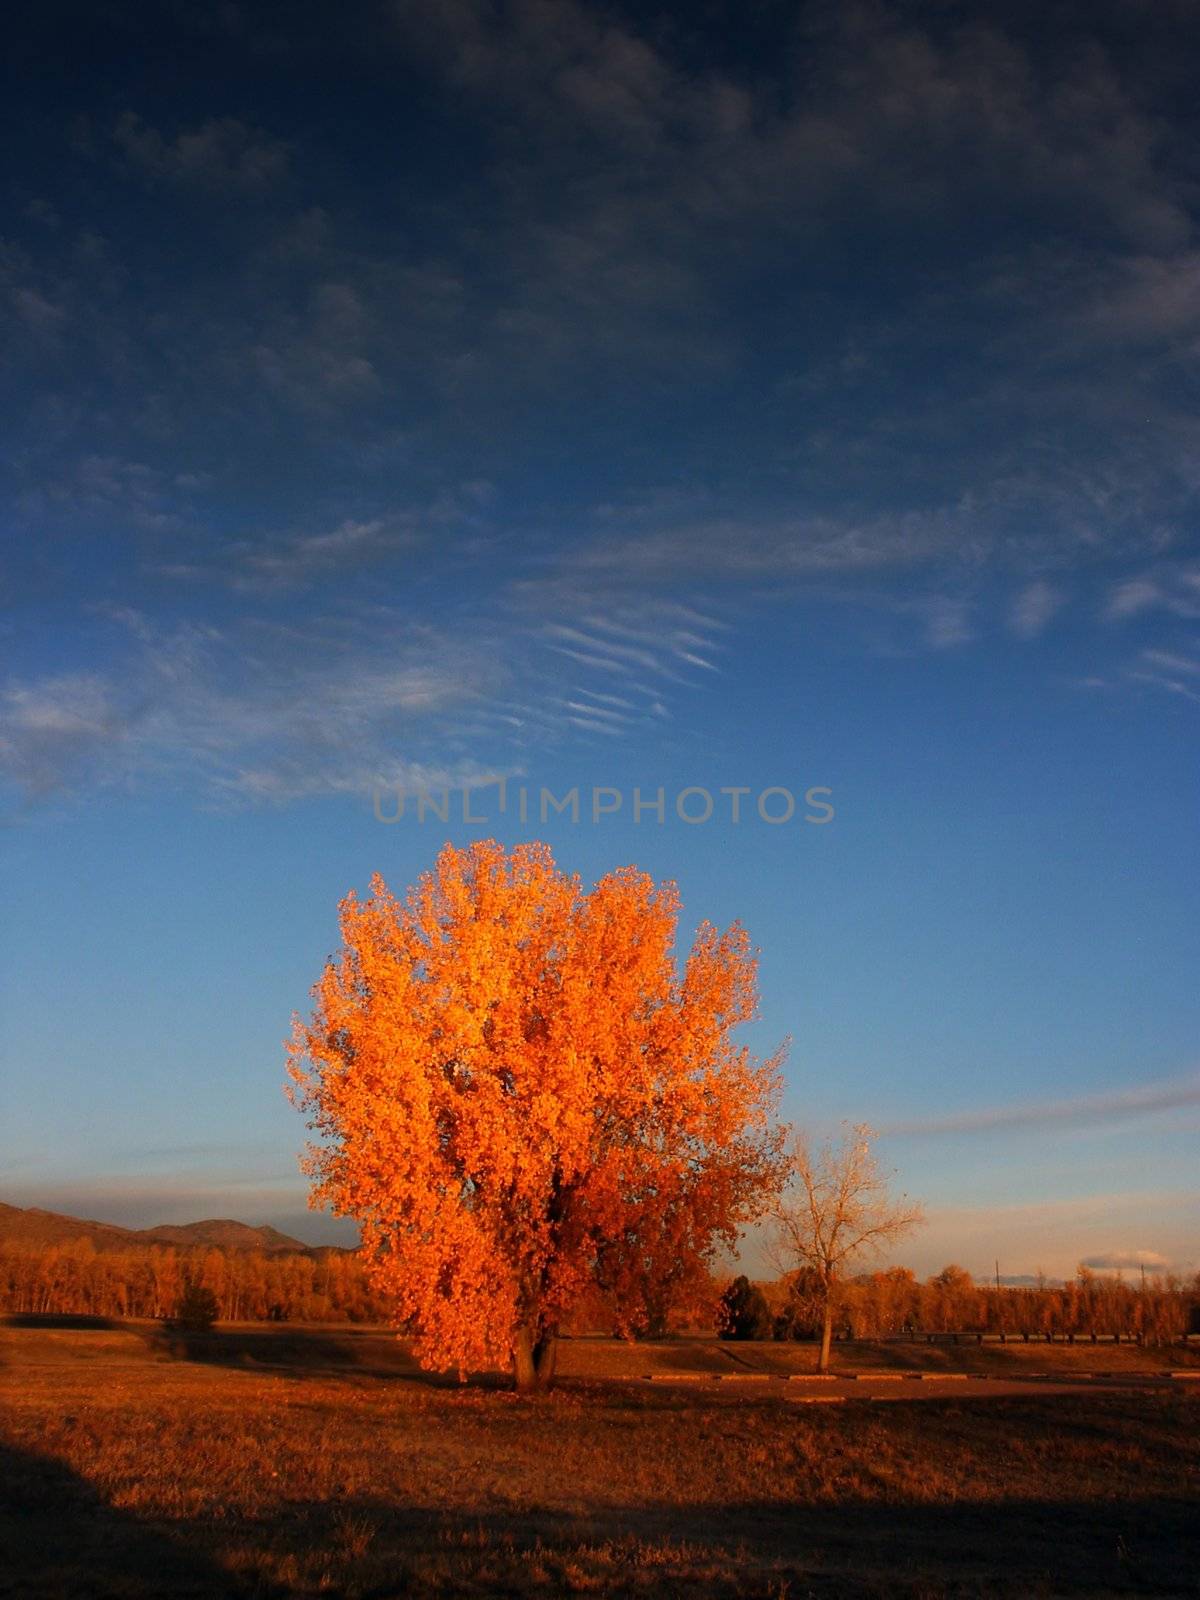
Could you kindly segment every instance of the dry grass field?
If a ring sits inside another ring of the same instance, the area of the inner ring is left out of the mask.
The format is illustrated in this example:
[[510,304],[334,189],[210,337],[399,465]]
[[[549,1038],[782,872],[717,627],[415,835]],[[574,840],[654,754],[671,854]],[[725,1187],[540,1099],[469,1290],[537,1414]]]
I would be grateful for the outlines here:
[[[653,1384],[612,1380],[708,1359],[723,1371],[743,1360],[805,1364],[805,1347],[623,1346],[582,1340],[567,1347],[562,1386],[550,1395],[523,1401],[494,1384],[465,1387],[418,1377],[397,1341],[365,1331],[232,1329],[173,1346],[149,1325],[90,1329],[0,1328],[2,1416],[0,1594],[32,1600],[62,1597],[427,1595],[870,1596],[1196,1594],[1200,1555],[1200,1401],[1195,1383],[1001,1398],[898,1399],[895,1403],[796,1404],[797,1384]],[[928,1363],[1079,1364],[1080,1351],[891,1348]],[[1164,1366],[1161,1354],[1109,1349],[1106,1360],[1133,1375]],[[878,1368],[880,1350],[837,1354]]]

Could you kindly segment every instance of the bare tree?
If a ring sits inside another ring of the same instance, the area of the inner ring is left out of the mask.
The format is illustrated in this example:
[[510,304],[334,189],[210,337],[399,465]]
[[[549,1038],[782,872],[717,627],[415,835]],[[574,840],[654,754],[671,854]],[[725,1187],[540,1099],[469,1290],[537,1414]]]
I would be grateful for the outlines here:
[[881,1170],[872,1149],[875,1133],[863,1123],[846,1130],[839,1142],[825,1141],[814,1153],[803,1134],[791,1145],[789,1179],[773,1211],[769,1249],[778,1269],[789,1273],[808,1266],[818,1274],[822,1299],[822,1326],[819,1371],[829,1370],[834,1290],[838,1277],[853,1260],[883,1252],[924,1221],[923,1209],[902,1194],[895,1198],[890,1191],[890,1174]]

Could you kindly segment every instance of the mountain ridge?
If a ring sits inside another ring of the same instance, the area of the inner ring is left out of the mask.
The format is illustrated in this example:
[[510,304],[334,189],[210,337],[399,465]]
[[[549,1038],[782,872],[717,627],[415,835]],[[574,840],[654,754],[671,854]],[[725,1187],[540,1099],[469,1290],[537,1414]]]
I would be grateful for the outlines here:
[[217,1248],[225,1250],[258,1250],[268,1253],[323,1253],[332,1247],[313,1247],[268,1225],[253,1226],[234,1219],[216,1218],[184,1224],[161,1224],[145,1229],[135,1229],[33,1207],[23,1208],[0,1202],[0,1243],[15,1241],[49,1246],[87,1237],[97,1249],[114,1249],[143,1245],[183,1248]]

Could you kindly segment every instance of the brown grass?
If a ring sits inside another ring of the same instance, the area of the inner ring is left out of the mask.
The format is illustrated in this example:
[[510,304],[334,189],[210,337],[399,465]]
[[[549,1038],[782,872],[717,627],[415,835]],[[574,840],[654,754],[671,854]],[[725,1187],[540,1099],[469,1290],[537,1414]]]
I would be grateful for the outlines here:
[[[499,1389],[422,1382],[395,1341],[371,1334],[260,1332],[257,1345],[240,1329],[174,1355],[145,1330],[56,1331],[0,1329],[3,1426],[0,1594],[25,1597],[204,1595],[312,1596],[475,1595],[901,1596],[1192,1593],[1199,1555],[1197,1404],[1191,1393],[1146,1391],[1059,1397],[800,1407],[781,1394],[795,1385],[683,1389],[570,1377],[555,1394],[525,1402]],[[613,1345],[579,1345],[566,1367],[601,1363]]]

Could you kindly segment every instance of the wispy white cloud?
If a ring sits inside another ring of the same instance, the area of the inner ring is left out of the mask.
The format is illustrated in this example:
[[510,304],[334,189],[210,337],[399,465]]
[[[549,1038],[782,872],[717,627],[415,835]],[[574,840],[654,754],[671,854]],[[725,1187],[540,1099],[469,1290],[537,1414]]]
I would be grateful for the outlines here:
[[1200,657],[1185,656],[1179,653],[1155,649],[1147,649],[1142,652],[1141,659],[1148,666],[1163,672],[1192,677],[1200,675]]
[[581,667],[572,695],[574,703],[564,707],[569,725],[590,732],[632,731],[671,717],[667,693],[693,693],[717,678],[730,624],[712,609],[702,610],[675,594],[654,592],[620,574],[581,573],[569,563],[548,576],[512,585],[509,596],[516,616],[538,646]]
[[1139,624],[1143,635],[1151,624],[1160,624],[1159,632],[1170,629],[1169,644],[1145,645],[1123,675],[1127,681],[1143,684],[1188,701],[1200,703],[1200,633],[1186,624],[1200,621],[1200,564],[1182,562],[1164,565],[1112,585],[1107,596],[1103,617],[1110,623]]
[[560,655],[565,656],[581,665],[595,668],[602,671],[627,674],[631,670],[626,663],[595,653],[585,651],[562,644],[554,644],[550,646]]
[[142,531],[163,531],[181,528],[189,514],[192,491],[203,483],[202,475],[184,472],[172,474],[145,462],[116,455],[87,454],[28,489],[22,497],[22,510],[44,522],[70,516],[90,524],[100,518],[117,518],[128,527]]
[[873,573],[892,567],[905,567],[954,550],[960,530],[950,518],[915,516],[885,517],[860,523],[816,516],[765,521],[748,518],[695,519],[672,527],[639,529],[625,537],[598,541],[579,550],[574,558],[579,569],[637,574],[647,578],[670,578],[687,572],[695,576],[738,576],[744,579],[822,577],[829,575]]
[[552,642],[551,648],[558,648],[559,642],[573,652],[585,652],[588,660],[610,659],[620,663],[629,671],[635,666],[652,671],[659,670],[659,659],[650,651],[601,637],[598,632],[586,633],[578,628],[555,622],[546,624],[546,634]]
[[1179,563],[1175,565],[1123,579],[1114,584],[1108,594],[1105,610],[1107,619],[1119,621],[1153,612],[1159,612],[1190,620],[1200,619],[1200,564]]
[[266,545],[253,547],[247,552],[246,566],[255,576],[250,582],[258,580],[268,584],[285,584],[310,577],[321,570],[344,569],[347,563],[377,546],[385,526],[383,520],[357,521],[348,518],[328,533],[298,536],[283,542],[275,548]]
[[1112,1250],[1086,1256],[1081,1259],[1080,1265],[1093,1270],[1114,1271],[1142,1270],[1155,1274],[1170,1271],[1171,1261],[1159,1252],[1145,1249],[1121,1250]]
[[[242,536],[213,539],[194,526],[181,531],[166,559],[157,554],[143,564],[153,575],[186,582],[216,582],[251,597],[307,587],[337,585],[368,567],[394,571],[397,561],[420,552],[428,568],[451,556],[473,557],[489,538],[492,486],[486,480],[468,480],[444,488],[418,502],[351,517],[331,518],[325,523],[307,519],[303,526],[284,530],[255,530]],[[207,481],[183,473],[175,480],[182,493],[207,486]]]
[[967,643],[973,636],[970,601],[962,597],[934,596],[913,603],[913,609],[924,615],[928,643],[935,649],[947,649]]
[[980,1108],[897,1121],[882,1131],[890,1134],[921,1137],[1069,1126],[1083,1126],[1104,1122],[1119,1122],[1143,1115],[1200,1106],[1200,1073],[1185,1077],[1058,1100],[1029,1101],[1011,1105]]
[[573,727],[583,732],[599,734],[609,738],[620,737],[625,731],[622,727],[590,717],[572,714],[567,719]]
[[590,703],[619,708],[626,711],[631,711],[635,709],[635,702],[626,698],[589,689],[581,688],[577,692],[587,698]]
[[312,617],[299,627],[245,623],[233,631],[189,624],[164,630],[133,610],[111,614],[131,644],[107,674],[53,676],[10,684],[0,702],[0,762],[9,780],[30,794],[44,794],[79,784],[193,778],[211,798],[280,803],[311,795],[367,795],[374,786],[400,786],[410,790],[486,781],[494,769],[467,756],[447,754],[457,717],[502,692],[505,670],[482,641],[464,643],[395,615]]
[[1146,684],[1178,697],[1200,704],[1200,695],[1194,682],[1188,682],[1178,676],[1158,670],[1148,671],[1134,669],[1129,672],[1128,677],[1133,681]]
[[1024,587],[1014,601],[1010,615],[1010,624],[1012,631],[1022,638],[1031,639],[1042,633],[1063,604],[1064,598],[1060,591],[1043,579],[1037,579]]
[[98,673],[54,674],[33,682],[9,684],[0,695],[0,767],[12,776],[29,795],[49,794],[97,760],[109,757],[126,740],[128,729],[107,682]]
[[1114,586],[1109,596],[1106,609],[1108,617],[1120,619],[1136,615],[1161,605],[1164,599],[1163,592],[1158,584],[1146,578],[1133,578],[1123,580]]
[[600,704],[589,701],[569,699],[563,702],[565,709],[577,715],[600,720],[619,725],[627,724],[630,720],[628,715]]

